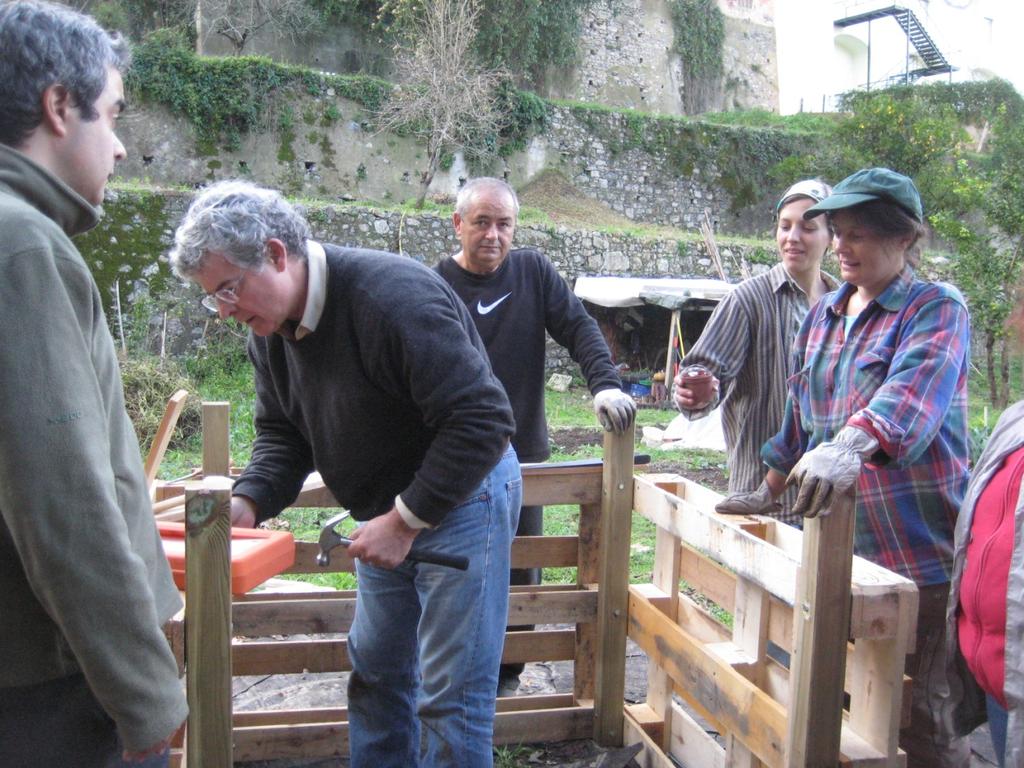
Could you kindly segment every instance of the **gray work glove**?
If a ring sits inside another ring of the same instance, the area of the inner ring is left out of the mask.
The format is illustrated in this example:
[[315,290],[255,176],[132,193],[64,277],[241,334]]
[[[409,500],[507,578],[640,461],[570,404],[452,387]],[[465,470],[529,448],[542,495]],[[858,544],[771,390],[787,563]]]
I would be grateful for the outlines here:
[[632,397],[619,389],[607,389],[599,392],[594,396],[594,410],[600,422],[606,431],[611,431],[619,433],[625,431],[633,421],[637,410],[636,404]]
[[875,438],[862,430],[847,425],[837,433],[832,441],[824,442],[802,456],[788,476],[786,485],[795,484],[800,488],[792,512],[808,517],[814,517],[820,513],[826,513],[835,496],[847,492],[857,480],[865,460],[878,450],[879,444]]
[[780,503],[773,499],[766,480],[753,492],[745,492],[733,494],[725,498],[715,506],[715,511],[720,514],[735,515],[779,515],[783,511]]

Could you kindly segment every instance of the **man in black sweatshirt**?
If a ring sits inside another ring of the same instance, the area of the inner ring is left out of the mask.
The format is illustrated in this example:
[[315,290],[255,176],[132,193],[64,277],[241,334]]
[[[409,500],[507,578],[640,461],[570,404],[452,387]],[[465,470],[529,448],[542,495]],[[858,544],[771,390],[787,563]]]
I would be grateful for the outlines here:
[[[380,252],[323,245],[311,240],[306,221],[276,192],[242,182],[221,182],[207,189],[192,204],[176,234],[171,260],[176,272],[202,286],[207,307],[250,327],[248,350],[256,378],[256,437],[250,462],[233,488],[232,524],[252,526],[276,514],[293,501],[310,471],[319,470],[327,487],[362,525],[353,533],[349,554],[357,558],[358,602],[348,648],[353,667],[349,688],[351,766],[490,766],[495,690],[507,611],[509,552],[522,495],[518,460],[508,441],[514,429],[510,406],[463,303],[437,275],[411,259]],[[469,557],[469,571],[408,562],[406,555],[419,549]],[[420,723],[426,731],[421,754]]]
[[[546,461],[550,454],[544,404],[546,333],[568,350],[573,360],[579,364],[594,399],[595,414],[607,430],[624,431],[631,423],[637,410],[632,398],[621,390],[621,382],[599,327],[545,255],[533,248],[511,249],[519,207],[515,191],[503,180],[482,176],[466,183],[458,194],[453,222],[463,250],[439,263],[436,269],[466,304],[485,346],[495,373],[508,394],[517,424],[512,442],[522,462]],[[538,536],[543,534],[541,505],[521,508],[517,535]],[[498,692],[503,695],[515,693],[523,664],[504,664],[501,669]],[[518,585],[540,584],[540,569],[513,569],[510,583]],[[525,625],[509,629],[533,629]]]

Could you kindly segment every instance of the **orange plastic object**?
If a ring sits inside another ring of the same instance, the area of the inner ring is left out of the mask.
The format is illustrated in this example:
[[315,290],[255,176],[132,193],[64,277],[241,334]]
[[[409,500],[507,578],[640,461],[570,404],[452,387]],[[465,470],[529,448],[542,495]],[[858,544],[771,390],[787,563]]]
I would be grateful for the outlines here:
[[[295,560],[295,545],[293,536],[290,532],[242,528],[231,528],[231,590],[233,594],[243,594],[290,567]],[[185,589],[185,524],[180,522],[157,522],[164,550],[170,564],[174,580],[179,589]]]

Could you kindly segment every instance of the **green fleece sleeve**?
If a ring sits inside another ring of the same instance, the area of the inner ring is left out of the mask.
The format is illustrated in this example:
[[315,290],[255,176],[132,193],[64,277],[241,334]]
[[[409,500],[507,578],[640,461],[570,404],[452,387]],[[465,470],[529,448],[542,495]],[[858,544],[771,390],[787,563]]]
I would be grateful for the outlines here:
[[[116,723],[127,749],[143,750],[168,737],[186,717],[187,709],[176,665],[159,625],[177,595],[168,596],[151,509],[147,511],[138,446],[125,415],[117,360],[93,279],[69,240],[52,246],[0,254],[0,321],[5,329],[0,351],[0,510],[0,559],[8,559],[0,590],[18,590],[18,616],[5,615],[0,625],[0,652],[7,668],[0,679],[57,677],[80,669],[103,707]],[[17,649],[14,659],[4,650]]]

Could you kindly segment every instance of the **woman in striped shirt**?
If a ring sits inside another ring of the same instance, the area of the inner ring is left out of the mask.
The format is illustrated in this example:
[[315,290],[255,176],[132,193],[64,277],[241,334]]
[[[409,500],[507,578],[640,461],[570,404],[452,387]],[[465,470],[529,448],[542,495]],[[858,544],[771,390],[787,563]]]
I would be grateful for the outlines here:
[[787,376],[794,371],[793,342],[810,306],[838,283],[820,268],[832,238],[827,223],[821,219],[804,220],[803,212],[829,195],[831,188],[821,180],[811,179],[795,183],[782,195],[776,207],[776,241],[781,262],[766,273],[744,281],[719,303],[700,337],[683,360],[681,369],[700,364],[714,375],[712,391],[704,398],[680,376],[676,377],[673,390],[676,405],[690,420],[703,417],[720,403],[728,457],[730,493],[740,495],[719,506],[719,512],[772,514],[788,522],[799,522],[799,517],[788,514],[794,494],[784,494],[781,505],[773,501],[764,483],[764,466],[760,457],[761,447],[780,427],[785,405]]

